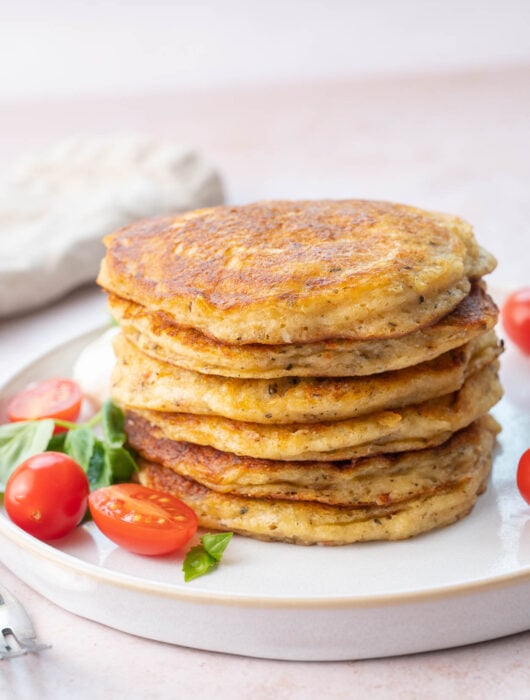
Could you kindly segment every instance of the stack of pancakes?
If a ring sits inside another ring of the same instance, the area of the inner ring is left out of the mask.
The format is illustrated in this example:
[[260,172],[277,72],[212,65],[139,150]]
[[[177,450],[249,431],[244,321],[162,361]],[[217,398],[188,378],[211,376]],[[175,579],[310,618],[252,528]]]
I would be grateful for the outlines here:
[[177,495],[195,510],[203,527],[298,543],[342,544],[365,540],[406,538],[453,522],[467,514],[486,485],[498,426],[487,412],[502,396],[497,374],[500,348],[493,330],[498,314],[481,278],[495,266],[495,260],[477,244],[470,225],[456,217],[383,202],[351,201],[265,202],[239,207],[213,207],[179,216],[138,222],[106,238],[107,251],[98,281],[109,293],[110,309],[122,329],[115,342],[117,361],[112,380],[112,397],[124,408],[129,443],[139,454],[141,484]]

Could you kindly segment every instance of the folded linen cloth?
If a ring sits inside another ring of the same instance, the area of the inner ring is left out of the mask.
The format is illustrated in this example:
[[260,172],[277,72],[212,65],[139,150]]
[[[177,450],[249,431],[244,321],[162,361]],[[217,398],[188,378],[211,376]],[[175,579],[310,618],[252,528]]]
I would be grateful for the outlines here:
[[21,160],[0,186],[0,317],[28,311],[56,299],[76,287],[95,279],[104,250],[100,239],[106,234],[136,219],[179,212],[222,203],[223,191],[220,175],[192,149],[143,137],[122,137],[82,139],[60,143],[39,154]]

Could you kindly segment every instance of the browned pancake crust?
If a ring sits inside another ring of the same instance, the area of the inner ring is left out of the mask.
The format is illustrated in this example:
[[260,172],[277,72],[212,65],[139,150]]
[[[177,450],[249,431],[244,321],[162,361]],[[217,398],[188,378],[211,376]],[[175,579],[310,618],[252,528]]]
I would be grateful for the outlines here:
[[470,475],[473,471],[482,448],[486,432],[497,434],[499,427],[491,416],[482,417],[466,428],[454,434],[447,442],[436,448],[333,462],[291,462],[244,457],[207,447],[166,439],[158,428],[130,411],[126,420],[126,429],[131,447],[146,461],[157,463],[216,492],[256,498],[267,498],[318,502],[333,505],[368,506],[390,506],[421,496],[425,497]]
[[299,461],[323,461],[347,459],[382,453],[419,449],[440,444],[446,441],[452,433],[465,427],[487,412],[503,395],[497,373],[499,364],[496,360],[469,377],[459,391],[420,404],[416,404],[392,411],[381,411],[365,416],[339,421],[304,424],[263,424],[235,421],[217,416],[203,416],[134,409],[140,415],[160,428],[166,438],[211,446],[221,450],[259,458]]
[[274,378],[286,376],[360,376],[398,369],[426,361],[463,344],[494,327],[498,317],[498,309],[485,290],[484,284],[474,283],[469,294],[452,312],[437,322],[400,338],[358,341],[342,339],[330,339],[316,343],[277,345],[231,345],[208,337],[199,331],[175,324],[166,312],[149,310],[144,306],[110,294],[108,306],[128,339],[153,358],[184,368],[204,373],[243,378]]
[[331,378],[282,378],[277,380],[228,378],[202,374],[155,360],[140,351],[120,333],[114,340],[114,348],[117,360],[111,379],[111,396],[119,404],[135,408],[167,412],[189,413],[201,415],[216,415],[235,420],[269,424],[313,423],[341,420],[427,401],[460,389],[466,378],[491,363],[501,352],[495,333],[491,331],[460,348],[456,348],[428,362],[406,368],[369,377]]
[[469,293],[470,281],[493,269],[495,260],[477,245],[469,225],[457,218],[392,203],[356,200],[338,201],[325,200],[305,202],[264,202],[238,207],[217,207],[196,211],[179,217],[156,219],[133,224],[104,239],[108,249],[98,280],[109,291],[167,313],[179,324],[200,329],[207,335],[233,344],[303,342],[325,339],[332,336],[353,338],[398,337],[436,320],[452,310]]
[[335,506],[309,501],[302,502],[270,498],[251,498],[215,492],[156,463],[140,459],[139,481],[146,486],[170,493],[185,501],[197,513],[201,527],[234,532],[259,539],[284,541],[300,544],[316,544],[337,545],[370,540],[396,540],[411,537],[452,523],[468,514],[480,493],[485,490],[490,471],[492,451],[495,440],[495,430],[484,429],[482,435],[481,444],[477,452],[475,463],[461,479],[442,485],[433,493],[390,505],[377,505],[365,507]]

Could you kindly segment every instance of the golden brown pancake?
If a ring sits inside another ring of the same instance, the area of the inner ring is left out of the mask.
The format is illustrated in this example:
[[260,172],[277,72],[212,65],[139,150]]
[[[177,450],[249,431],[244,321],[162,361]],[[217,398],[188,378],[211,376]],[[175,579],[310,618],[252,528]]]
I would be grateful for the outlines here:
[[478,245],[469,224],[459,218],[393,203],[357,200],[271,201],[241,206],[216,207],[132,224],[105,238],[107,249],[98,280],[109,293],[109,307],[122,328],[114,346],[118,361],[112,380],[112,398],[125,409],[129,445],[138,451],[141,483],[177,495],[196,511],[203,527],[237,532],[248,536],[305,544],[339,544],[378,539],[403,539],[453,522],[467,514],[486,485],[498,425],[486,414],[502,395],[498,377],[498,345],[493,329],[499,313],[480,278],[495,267],[495,259]]
[[414,403],[420,403],[460,389],[466,377],[492,362],[500,351],[494,331],[475,339],[462,348],[456,348],[428,362],[411,367],[370,377],[340,378],[281,378],[276,380],[227,378],[201,374],[152,359],[140,351],[120,334],[113,340],[117,361],[112,375],[111,394],[116,402],[130,407],[158,411],[222,416],[233,420],[271,424],[320,422],[342,420],[383,410],[398,408]]
[[199,330],[207,336],[235,345],[252,343],[271,344],[311,342],[333,338],[371,339],[399,337],[430,324],[451,312],[470,291],[471,281],[494,269],[495,259],[479,247],[468,224],[459,218],[392,203],[356,200],[336,201],[264,202],[236,207],[213,207],[174,217],[168,217],[131,224],[105,239],[107,250],[98,281],[104,288],[124,298],[168,314],[174,323]]
[[126,337],[145,353],[155,358],[183,368],[209,374],[242,378],[253,378],[349,376],[362,376],[399,369],[427,361],[464,344],[493,328],[498,318],[498,309],[486,292],[483,284],[474,283],[470,292],[452,312],[435,323],[398,338],[371,340],[330,339],[313,343],[273,345],[232,345],[209,338],[199,331],[176,325],[167,313],[157,310],[149,310],[143,305],[124,299],[113,294],[109,294],[109,307]]
[[474,460],[457,480],[447,481],[434,491],[412,499],[388,505],[377,505],[360,507],[336,506],[310,501],[297,501],[272,498],[253,498],[219,493],[156,463],[140,459],[139,481],[146,486],[170,493],[185,501],[198,514],[200,525],[205,528],[230,531],[260,539],[285,541],[300,544],[317,544],[336,545],[371,540],[395,540],[407,538],[452,523],[468,514],[480,493],[485,489],[491,466],[491,458],[496,428],[491,424],[482,426],[478,439],[473,442]]
[[425,497],[450,484],[461,480],[474,470],[477,456],[482,449],[485,432],[497,433],[498,425],[489,415],[482,417],[438,447],[392,454],[385,454],[353,460],[329,462],[293,462],[251,458],[220,451],[210,447],[168,440],[159,429],[132,412],[127,415],[126,427],[130,446],[145,460],[172,470],[182,476],[197,482],[216,492],[246,497],[318,502],[333,505],[365,506],[397,504],[420,496]]
[[499,361],[494,361],[468,378],[460,390],[433,400],[390,411],[386,410],[342,421],[301,424],[263,424],[235,421],[217,416],[202,416],[190,414],[168,413],[138,409],[133,410],[161,430],[162,434],[168,439],[212,446],[220,450],[265,459],[302,461],[313,460],[324,461],[356,458],[368,455],[417,449],[440,444],[449,438],[452,433],[465,427],[489,410],[501,397],[502,391],[497,374]]

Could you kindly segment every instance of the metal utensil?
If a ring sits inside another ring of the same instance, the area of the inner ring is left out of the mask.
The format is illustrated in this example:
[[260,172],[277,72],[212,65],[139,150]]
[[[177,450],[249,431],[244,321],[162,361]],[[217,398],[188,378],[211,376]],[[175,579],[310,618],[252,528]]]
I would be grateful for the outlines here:
[[35,642],[36,635],[28,614],[18,600],[7,589],[0,585],[0,660],[22,655],[31,652],[35,653],[50,648],[50,645]]

